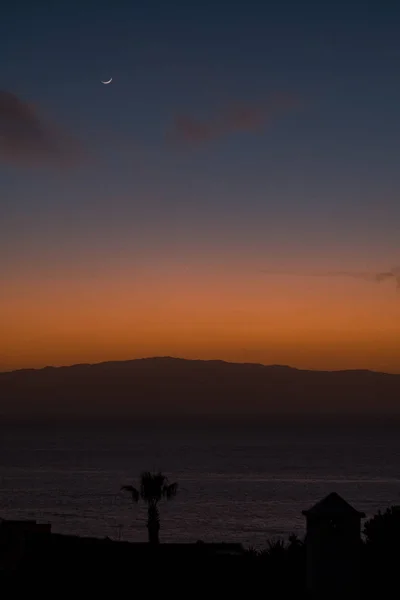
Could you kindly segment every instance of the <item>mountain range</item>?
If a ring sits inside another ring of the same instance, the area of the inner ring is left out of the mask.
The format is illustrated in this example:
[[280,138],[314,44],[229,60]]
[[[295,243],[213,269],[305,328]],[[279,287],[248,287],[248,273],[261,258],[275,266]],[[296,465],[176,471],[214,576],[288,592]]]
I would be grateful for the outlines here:
[[0,373],[0,417],[105,417],[227,415],[253,415],[387,414],[400,414],[400,375],[363,370],[323,371],[301,370],[287,366],[195,360],[166,357],[156,357],[131,360],[35,369],[26,369]]

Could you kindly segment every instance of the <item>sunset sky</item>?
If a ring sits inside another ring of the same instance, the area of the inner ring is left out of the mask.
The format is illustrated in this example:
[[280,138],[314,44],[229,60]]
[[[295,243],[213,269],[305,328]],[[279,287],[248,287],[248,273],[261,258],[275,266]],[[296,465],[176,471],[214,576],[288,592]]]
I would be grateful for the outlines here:
[[[400,293],[392,270],[400,265],[400,7],[394,2],[220,1],[216,0],[65,2],[23,0],[3,6],[0,28],[0,370],[123,359],[159,355],[283,364],[312,369],[366,368],[400,373]],[[390,272],[383,282],[374,281],[373,273]],[[366,271],[373,277],[353,277],[350,273]],[[112,77],[110,86],[100,83]]]

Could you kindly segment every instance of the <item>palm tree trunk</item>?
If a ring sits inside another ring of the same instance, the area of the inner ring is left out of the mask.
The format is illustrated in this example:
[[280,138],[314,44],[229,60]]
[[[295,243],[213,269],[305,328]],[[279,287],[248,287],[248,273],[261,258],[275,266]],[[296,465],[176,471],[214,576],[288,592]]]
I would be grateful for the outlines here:
[[148,535],[149,543],[155,545],[159,544],[159,534],[160,526],[159,513],[157,505],[151,502],[148,506],[148,517],[147,521]]

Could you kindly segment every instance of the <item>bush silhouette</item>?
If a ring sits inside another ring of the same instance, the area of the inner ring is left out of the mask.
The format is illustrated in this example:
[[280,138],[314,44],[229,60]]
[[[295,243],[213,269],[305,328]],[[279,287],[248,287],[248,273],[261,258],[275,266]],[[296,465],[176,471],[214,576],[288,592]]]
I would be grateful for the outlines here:
[[392,552],[394,548],[399,547],[400,539],[400,507],[392,506],[383,513],[380,511],[373,517],[366,522],[364,526],[364,533],[367,545],[373,546],[381,552],[388,550]]
[[390,597],[389,592],[397,583],[398,577],[398,567],[400,555],[400,508],[392,506],[383,513],[380,511],[365,523],[363,533],[364,531],[365,541],[363,545],[362,559],[363,583],[365,593],[373,593],[378,597],[382,597],[382,594],[389,594],[384,597]]

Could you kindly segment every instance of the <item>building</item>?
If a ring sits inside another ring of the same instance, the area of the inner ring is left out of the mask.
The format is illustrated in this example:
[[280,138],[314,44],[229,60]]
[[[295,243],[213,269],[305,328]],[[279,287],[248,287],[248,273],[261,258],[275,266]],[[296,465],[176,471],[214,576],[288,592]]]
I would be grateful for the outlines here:
[[302,511],[307,520],[306,539],[307,565],[307,586],[312,598],[322,599],[335,598],[358,598],[360,591],[361,526],[361,519],[365,518],[365,514],[356,510],[336,493],[331,493],[310,509]]
[[21,521],[0,519],[0,571],[13,571],[17,569],[26,556],[37,543],[39,539],[49,538],[51,531],[51,524],[39,524],[35,521],[31,520]]

